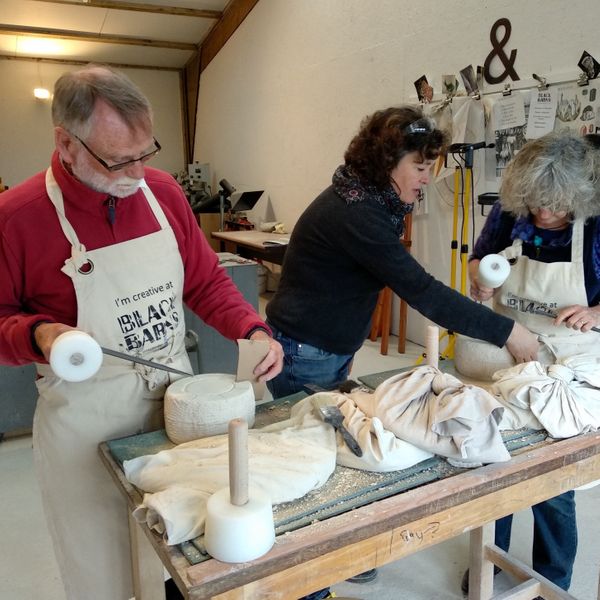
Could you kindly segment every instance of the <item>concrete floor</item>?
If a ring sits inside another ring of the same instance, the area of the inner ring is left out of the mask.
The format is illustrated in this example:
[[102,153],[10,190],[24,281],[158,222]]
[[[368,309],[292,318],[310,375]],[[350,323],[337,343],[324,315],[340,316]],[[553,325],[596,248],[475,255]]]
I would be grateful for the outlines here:
[[[65,600],[44,519],[38,486],[33,473],[31,437],[24,437],[0,442],[0,530],[2,534],[0,556],[0,600]],[[460,581],[468,559],[468,538],[465,534],[454,539],[425,550],[379,569],[379,576],[374,582],[359,585],[343,582],[332,587],[339,597],[384,600],[461,600]],[[597,515],[600,504],[600,486],[577,493],[578,517],[580,542],[571,592],[579,600],[596,600],[598,587],[600,522]],[[411,365],[423,349],[410,343],[406,355],[399,355],[394,351],[396,339],[392,337],[389,356],[379,355],[379,343],[366,342],[356,356],[352,377]],[[514,523],[511,553],[528,564],[531,546],[531,512],[527,510],[517,515]],[[504,574],[496,576],[497,592],[509,586]]]

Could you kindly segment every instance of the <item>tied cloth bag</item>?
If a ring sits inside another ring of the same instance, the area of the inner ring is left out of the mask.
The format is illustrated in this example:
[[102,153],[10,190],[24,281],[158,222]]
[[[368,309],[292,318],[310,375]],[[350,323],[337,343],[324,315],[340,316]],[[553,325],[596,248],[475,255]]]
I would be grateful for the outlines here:
[[492,390],[506,408],[500,427],[514,429],[522,427],[530,427],[536,429],[545,429],[553,438],[566,438],[598,429],[600,425],[600,354],[580,354],[563,359],[552,365],[544,365],[537,361],[517,365],[497,372]]
[[424,450],[447,458],[451,464],[463,467],[475,467],[481,464],[508,461],[510,457],[501,437],[498,425],[502,418],[504,408],[491,394],[479,387],[464,384],[454,376],[442,372],[437,368],[429,365],[418,367],[387,379],[378,386],[373,394],[350,394],[364,413],[379,419],[387,430],[391,431],[398,437]]

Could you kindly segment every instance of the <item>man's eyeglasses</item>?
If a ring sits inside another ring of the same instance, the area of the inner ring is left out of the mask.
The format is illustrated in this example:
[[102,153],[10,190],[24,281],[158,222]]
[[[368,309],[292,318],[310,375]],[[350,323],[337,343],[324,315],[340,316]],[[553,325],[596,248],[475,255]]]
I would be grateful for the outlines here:
[[91,156],[109,172],[114,172],[125,168],[137,162],[145,163],[146,162],[153,157],[161,150],[161,146],[157,140],[153,137],[153,142],[155,146],[155,149],[136,159],[132,159],[121,163],[110,165],[89,148],[85,142],[75,134],[71,134],[79,141]]
[[433,132],[436,128],[436,124],[432,119],[428,118],[421,118],[411,123],[404,128],[404,133],[408,135],[417,134],[428,134]]

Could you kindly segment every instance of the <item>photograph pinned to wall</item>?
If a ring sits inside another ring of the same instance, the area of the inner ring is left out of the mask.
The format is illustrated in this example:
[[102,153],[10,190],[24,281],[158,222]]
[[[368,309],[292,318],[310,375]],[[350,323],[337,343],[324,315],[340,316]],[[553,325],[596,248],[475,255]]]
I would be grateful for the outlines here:
[[508,95],[503,95],[495,100],[493,107],[493,112],[492,117],[494,121],[494,128],[497,130],[507,129],[525,125],[526,121],[525,104],[525,99],[522,93],[515,92]]
[[507,96],[501,96],[495,102],[492,108],[492,114],[495,143],[496,167],[496,177],[501,177],[504,170],[510,161],[522,147],[526,143],[527,113],[524,96],[519,92],[515,92]]
[[580,89],[582,100],[582,108],[580,116],[580,125],[579,130],[582,136],[591,133],[595,133],[600,124],[600,106],[597,100],[600,99],[600,82],[593,82],[588,85]]
[[600,63],[590,54],[586,51],[584,51],[578,63],[577,63],[589,80],[595,79],[600,73]]
[[484,86],[484,71],[482,66],[478,65],[476,69],[476,78],[477,90],[482,90]]
[[444,94],[448,97],[452,97],[455,96],[458,90],[459,82],[454,74],[449,74],[445,75],[442,75],[442,86]]
[[429,85],[428,81],[425,75],[423,75],[413,83],[416,89],[418,98],[421,103],[426,104],[431,102],[433,98],[433,87]]
[[557,109],[556,113],[557,121],[555,129],[570,129],[574,131],[580,131],[581,125],[578,119],[582,110],[582,89],[574,86],[566,86],[564,87],[559,87],[557,93]]
[[557,96],[555,88],[547,87],[549,88],[532,90],[531,95],[529,114],[527,124],[526,135],[527,139],[536,139],[545,135],[553,131],[555,126],[557,105]]
[[505,168],[512,159],[528,140],[525,135],[526,125],[519,126],[495,131],[496,167],[496,177],[501,177]]
[[475,72],[472,66],[473,65],[469,65],[461,70],[460,69],[460,73],[463,83],[468,95],[473,95],[479,93],[479,89],[477,84]]
[[580,120],[585,122],[586,121],[591,121],[595,119],[596,115],[594,108],[589,104],[583,107]]

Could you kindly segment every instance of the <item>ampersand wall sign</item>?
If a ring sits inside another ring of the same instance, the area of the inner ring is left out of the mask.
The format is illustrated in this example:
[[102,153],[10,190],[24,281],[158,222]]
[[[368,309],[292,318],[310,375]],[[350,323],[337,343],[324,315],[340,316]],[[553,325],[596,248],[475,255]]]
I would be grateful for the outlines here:
[[[514,64],[516,60],[517,52],[516,48],[511,51],[508,57],[503,48],[507,43],[511,33],[511,22],[506,18],[499,18],[493,25],[490,32],[490,39],[493,49],[488,55],[485,60],[483,72],[486,82],[490,84],[495,84],[500,83],[509,77],[515,82],[520,79],[514,68]],[[490,71],[491,64],[495,56],[499,58],[505,70],[500,75],[496,76],[492,75]],[[498,31],[502,26],[504,29],[504,34],[501,40],[498,40]]]

